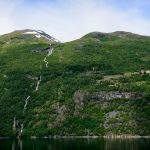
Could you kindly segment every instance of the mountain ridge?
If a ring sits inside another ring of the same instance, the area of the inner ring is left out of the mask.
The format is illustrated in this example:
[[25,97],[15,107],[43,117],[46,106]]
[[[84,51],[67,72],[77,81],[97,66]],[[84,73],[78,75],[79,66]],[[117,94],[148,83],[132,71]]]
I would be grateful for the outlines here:
[[[107,36],[118,37],[133,36],[137,36],[140,37],[138,36],[146,37],[150,37],[148,36],[139,34],[125,31],[120,31],[108,32],[104,32],[94,31],[89,33],[88,33],[82,36],[81,38],[93,37],[97,35],[98,36]],[[35,33],[39,34],[41,33],[46,35],[50,37],[50,40],[52,37],[52,39],[57,41],[55,42],[60,42],[60,41],[52,36],[41,30],[29,29],[24,29],[20,30],[15,30],[11,32],[1,35],[0,36],[4,36],[15,33],[26,34],[24,33],[29,32],[31,35],[31,32],[33,32],[32,34],[37,34]],[[67,41],[67,42],[71,42],[72,41]],[[62,42],[65,43],[66,43],[66,42]],[[75,40],[71,40],[73,41]]]

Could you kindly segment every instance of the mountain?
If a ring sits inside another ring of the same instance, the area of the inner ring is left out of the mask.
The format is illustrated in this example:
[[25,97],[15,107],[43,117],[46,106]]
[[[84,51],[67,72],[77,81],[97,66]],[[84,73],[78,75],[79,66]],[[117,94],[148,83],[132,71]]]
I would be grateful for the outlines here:
[[96,32],[90,33],[77,40],[65,43],[61,43],[53,37],[40,30],[21,30],[0,36],[0,137],[41,137],[57,135],[72,135],[70,136],[82,135],[150,135],[150,37],[135,34],[127,32],[119,31],[111,33],[104,33]]

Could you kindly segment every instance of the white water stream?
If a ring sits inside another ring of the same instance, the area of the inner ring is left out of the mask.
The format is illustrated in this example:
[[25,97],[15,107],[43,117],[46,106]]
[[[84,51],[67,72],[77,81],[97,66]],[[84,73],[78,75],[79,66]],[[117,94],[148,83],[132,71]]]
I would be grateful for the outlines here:
[[22,135],[24,125],[23,124],[22,122],[20,132]]
[[46,68],[48,68],[48,64],[47,57],[50,57],[48,56],[52,55],[53,49],[51,46],[48,51],[48,53],[44,59],[43,60],[45,64]]
[[[47,57],[49,57],[50,55],[52,55],[53,52],[53,48],[51,47],[49,48],[48,53],[43,60],[47,69],[48,68],[48,61],[47,61]],[[42,80],[42,76],[40,75],[40,77],[39,80],[37,81],[36,89],[35,89],[37,91],[39,90],[39,86]],[[51,46],[51,45],[50,45]]]
[[37,83],[36,87],[36,91],[40,90],[39,89],[40,82],[42,81],[42,76],[40,74],[40,78]]
[[[13,130],[15,130],[19,131],[18,136],[19,139],[21,135],[23,133],[24,125],[23,123],[21,124],[20,129],[17,129],[16,124],[16,117],[14,117],[13,124]],[[46,68],[48,68],[48,64],[47,57],[50,57],[48,56],[52,55],[53,49],[50,44],[50,47],[48,51],[48,53],[43,60],[45,64]],[[26,109],[27,109],[28,101],[30,98],[30,96],[29,96],[25,99],[25,103],[23,109],[23,115]],[[39,86],[42,80],[42,76],[40,74],[40,77],[38,81],[37,82],[36,89],[34,90],[38,91],[39,90]]]
[[28,102],[28,101],[30,98],[30,96],[28,96],[25,101],[25,104],[23,110],[23,114],[27,108]]
[[15,132],[16,128],[16,117],[14,117],[13,124],[13,129]]

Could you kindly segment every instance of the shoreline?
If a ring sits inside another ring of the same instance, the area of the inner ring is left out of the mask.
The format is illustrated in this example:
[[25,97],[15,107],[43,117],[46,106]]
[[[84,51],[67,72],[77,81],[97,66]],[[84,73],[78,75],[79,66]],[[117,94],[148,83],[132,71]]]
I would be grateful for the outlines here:
[[24,137],[20,138],[6,137],[0,137],[0,140],[7,139],[101,139],[99,138],[108,139],[143,139],[141,138],[146,139],[150,139],[150,136],[146,136],[134,135],[112,135],[96,136],[97,135],[93,136],[73,136],[69,135],[67,136],[53,135],[55,136],[50,136],[38,137],[34,136],[23,138]]

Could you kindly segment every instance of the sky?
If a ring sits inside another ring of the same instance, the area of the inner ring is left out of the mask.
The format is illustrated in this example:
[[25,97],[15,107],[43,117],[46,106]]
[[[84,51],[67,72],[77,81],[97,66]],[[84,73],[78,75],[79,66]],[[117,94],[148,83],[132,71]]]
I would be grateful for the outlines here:
[[0,0],[0,33],[1,35],[15,30],[28,29],[42,30],[59,40],[63,42],[69,41],[77,39],[90,32],[98,31],[103,32],[126,31],[150,36],[150,0]]

